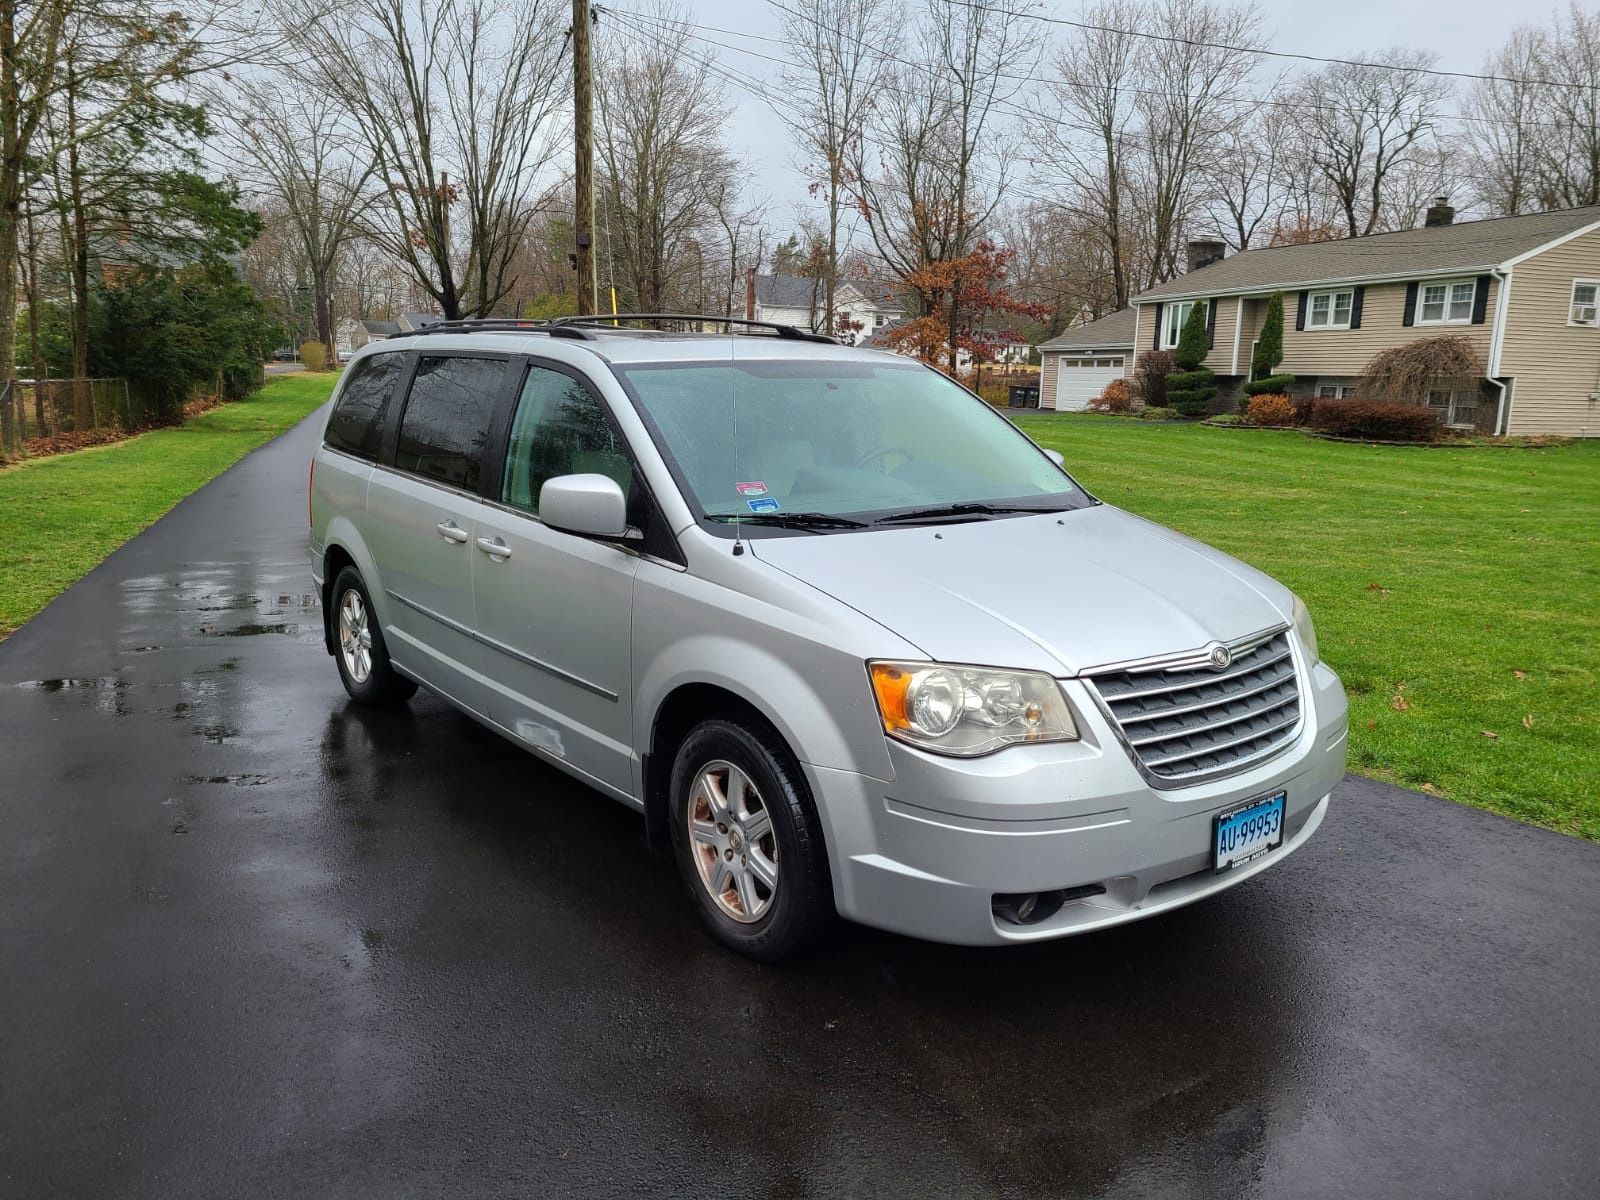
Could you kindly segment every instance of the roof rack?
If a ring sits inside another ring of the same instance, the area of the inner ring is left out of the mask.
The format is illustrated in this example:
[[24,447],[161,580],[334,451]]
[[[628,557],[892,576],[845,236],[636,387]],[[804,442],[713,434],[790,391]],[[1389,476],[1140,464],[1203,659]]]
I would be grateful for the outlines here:
[[410,330],[404,330],[388,335],[392,339],[442,333],[475,332],[542,333],[550,336],[578,340],[595,340],[593,335],[580,328],[548,321],[490,317],[453,320],[441,320]]
[[621,321],[679,321],[741,326],[771,331],[776,336],[781,339],[832,344],[838,344],[836,339],[828,335],[802,330],[792,325],[717,315],[650,312],[602,314],[556,318],[550,322],[551,327],[575,330],[579,327],[612,328],[613,323]]

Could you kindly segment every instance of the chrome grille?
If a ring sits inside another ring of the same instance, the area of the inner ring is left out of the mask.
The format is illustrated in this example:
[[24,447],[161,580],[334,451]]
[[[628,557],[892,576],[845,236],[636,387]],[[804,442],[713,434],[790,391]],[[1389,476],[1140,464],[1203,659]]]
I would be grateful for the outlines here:
[[1230,665],[1219,670],[1206,663],[1203,652],[1091,674],[1088,679],[1147,774],[1178,785],[1243,769],[1284,747],[1293,738],[1301,718],[1299,687],[1287,630],[1233,645]]

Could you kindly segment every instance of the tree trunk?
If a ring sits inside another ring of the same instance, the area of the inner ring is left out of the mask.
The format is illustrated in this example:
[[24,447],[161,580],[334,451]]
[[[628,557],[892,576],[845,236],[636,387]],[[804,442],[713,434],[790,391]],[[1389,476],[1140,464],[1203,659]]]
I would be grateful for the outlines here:
[[89,255],[87,214],[83,196],[83,172],[76,138],[77,126],[75,97],[76,83],[69,58],[65,104],[68,136],[73,139],[68,152],[69,198],[73,231],[72,264],[72,301],[69,332],[72,340],[74,428],[79,431],[92,427],[96,419],[88,382],[88,261]]

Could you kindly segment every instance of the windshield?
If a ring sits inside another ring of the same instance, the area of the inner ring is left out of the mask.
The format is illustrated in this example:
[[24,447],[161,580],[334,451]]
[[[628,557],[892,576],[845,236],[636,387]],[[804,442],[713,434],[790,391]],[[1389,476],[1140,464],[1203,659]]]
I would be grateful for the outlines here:
[[[995,509],[1053,511],[1084,506],[1090,500],[1011,423],[942,375],[911,362],[786,361],[748,360],[693,363],[613,365],[638,401],[678,479],[710,520],[770,520],[802,514],[878,518],[916,510],[972,505],[967,515]],[[852,521],[826,524],[826,528],[855,528]]]

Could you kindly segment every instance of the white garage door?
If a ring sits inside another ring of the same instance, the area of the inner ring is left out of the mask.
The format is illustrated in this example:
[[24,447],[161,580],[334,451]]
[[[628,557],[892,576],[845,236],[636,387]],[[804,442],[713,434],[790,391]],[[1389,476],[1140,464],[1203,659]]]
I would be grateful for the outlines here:
[[1109,382],[1124,377],[1124,356],[1118,356],[1074,357],[1063,356],[1058,359],[1055,408],[1065,411],[1081,411],[1092,400],[1099,396]]

